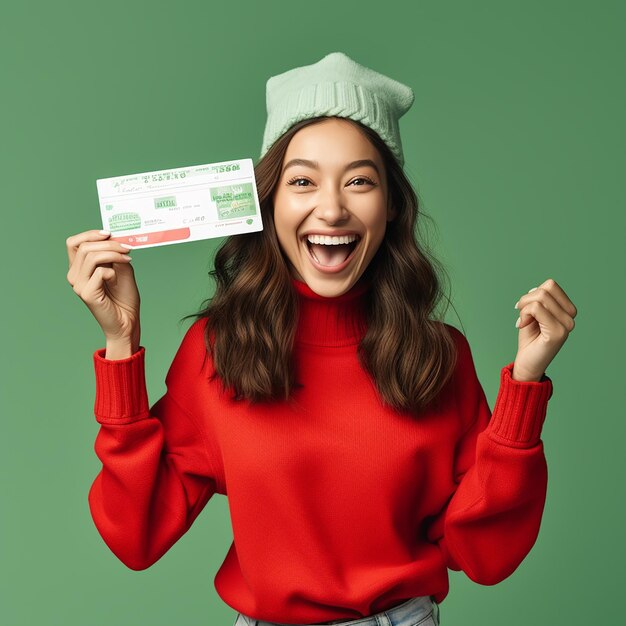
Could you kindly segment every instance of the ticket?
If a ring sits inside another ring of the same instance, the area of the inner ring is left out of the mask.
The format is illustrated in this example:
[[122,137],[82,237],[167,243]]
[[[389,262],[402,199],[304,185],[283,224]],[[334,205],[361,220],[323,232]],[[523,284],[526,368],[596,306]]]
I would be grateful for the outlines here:
[[258,231],[263,229],[252,159],[246,158],[203,165],[197,165],[100,179],[96,180],[103,229],[111,232],[110,240],[145,248]]

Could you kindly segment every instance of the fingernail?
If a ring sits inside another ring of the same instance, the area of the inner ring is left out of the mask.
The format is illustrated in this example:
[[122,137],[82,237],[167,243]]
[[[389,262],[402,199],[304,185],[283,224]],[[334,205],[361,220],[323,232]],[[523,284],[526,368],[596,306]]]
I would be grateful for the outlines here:
[[121,243],[120,244],[121,246],[128,249],[133,249],[133,246],[127,244]]
[[537,287],[535,287],[531,289],[527,292],[530,293],[533,291],[537,289]]
[[519,328],[521,322],[521,318],[518,318],[515,325],[517,329],[518,328]]
[[109,235],[111,234],[110,231],[102,230],[101,231],[100,229],[99,234],[105,235]]
[[519,304],[519,300],[514,306],[515,309],[517,309]]

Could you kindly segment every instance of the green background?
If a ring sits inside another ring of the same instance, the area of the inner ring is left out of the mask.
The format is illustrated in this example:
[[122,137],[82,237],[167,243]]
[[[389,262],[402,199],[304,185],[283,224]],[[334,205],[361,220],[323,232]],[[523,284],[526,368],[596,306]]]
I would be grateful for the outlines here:
[[[95,440],[93,352],[104,345],[101,328],[67,282],[66,237],[101,226],[95,179],[244,157],[259,158],[265,115],[265,80],[337,50],[414,88],[417,100],[401,122],[407,169],[427,214],[434,219],[430,242],[450,274],[452,288],[448,322],[463,326],[472,347],[478,373],[493,408],[501,367],[514,359],[517,347],[515,300],[548,278],[557,280],[578,308],[577,326],[547,371],[555,386],[543,435],[549,470],[549,491],[540,535],[531,553],[510,577],[493,588],[476,585],[462,573],[451,572],[451,591],[441,607],[442,626],[617,624],[622,608],[625,552],[624,455],[624,171],[625,160],[624,3],[616,1],[338,2],[30,2],[5,5],[1,21],[3,271],[1,409],[0,623],[4,625],[232,625],[236,612],[216,595],[212,582],[232,540],[226,497],[214,496],[188,533],[158,562],[143,572],[129,571],[104,545],[90,517],[86,494],[101,465],[92,448]],[[208,274],[219,239],[134,251],[133,262],[142,299],[142,345],[146,346],[147,383],[151,404],[164,393],[164,375],[189,323],[179,318],[198,309],[211,290]]]

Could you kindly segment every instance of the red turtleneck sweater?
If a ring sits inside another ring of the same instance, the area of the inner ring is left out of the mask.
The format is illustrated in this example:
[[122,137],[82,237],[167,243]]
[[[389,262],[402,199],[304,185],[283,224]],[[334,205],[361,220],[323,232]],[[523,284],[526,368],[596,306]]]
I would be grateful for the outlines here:
[[301,306],[294,352],[301,387],[290,400],[252,407],[222,392],[219,381],[209,382],[210,357],[203,366],[205,318],[197,320],[187,331],[166,376],[167,392],[150,407],[145,383],[143,346],[128,359],[106,360],[104,348],[93,353],[96,381],[95,416],[100,425],[94,448],[103,465],[89,492],[89,505],[96,527],[111,550],[129,569],[142,570],[153,564],[186,532],[214,493],[227,495],[234,539],[213,581],[219,596],[232,608],[256,619],[300,623],[356,619],[384,610],[414,596],[432,595],[440,603],[448,593],[447,568],[462,570],[475,582],[488,585],[501,581],[515,570],[536,541],[546,496],[547,469],[540,435],[553,382],[545,375],[540,382],[521,382],[511,379],[513,362],[502,368],[493,416],[476,373],[468,343],[462,332],[448,325],[459,349],[456,371],[437,410],[418,418],[382,406],[372,380],[358,364],[356,348],[364,329],[363,304],[367,289],[361,282],[345,295],[325,299],[294,279]]

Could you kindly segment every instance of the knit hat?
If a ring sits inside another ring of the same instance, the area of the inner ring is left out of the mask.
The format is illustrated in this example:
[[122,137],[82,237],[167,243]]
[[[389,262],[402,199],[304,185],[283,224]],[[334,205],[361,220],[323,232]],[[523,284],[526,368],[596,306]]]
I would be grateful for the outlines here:
[[299,121],[320,116],[335,116],[353,119],[373,129],[390,148],[400,165],[405,164],[399,129],[398,120],[413,104],[414,94],[411,88],[380,73],[359,64],[342,52],[333,52],[313,64],[292,69],[272,77],[266,82],[266,95],[267,117],[260,158],[264,156],[268,149],[292,126]]

